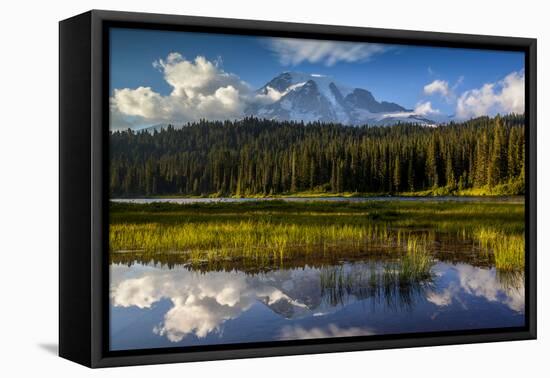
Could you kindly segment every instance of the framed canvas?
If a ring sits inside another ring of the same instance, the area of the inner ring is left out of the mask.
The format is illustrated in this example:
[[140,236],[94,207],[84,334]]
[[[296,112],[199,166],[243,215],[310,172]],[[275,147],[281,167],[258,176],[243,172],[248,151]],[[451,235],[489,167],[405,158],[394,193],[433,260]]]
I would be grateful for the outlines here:
[[60,22],[60,186],[59,355],[90,367],[144,364],[530,339],[536,338],[536,42],[532,39],[102,11],[95,10]]

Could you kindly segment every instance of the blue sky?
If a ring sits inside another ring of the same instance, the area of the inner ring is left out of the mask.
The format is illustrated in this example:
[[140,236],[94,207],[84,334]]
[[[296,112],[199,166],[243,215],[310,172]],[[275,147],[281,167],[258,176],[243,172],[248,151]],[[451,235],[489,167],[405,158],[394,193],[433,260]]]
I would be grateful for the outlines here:
[[[170,97],[177,85],[188,99],[191,92],[186,92],[186,85],[173,76],[178,64],[192,70],[199,56],[205,58],[201,64],[207,71],[213,67],[215,72],[207,72],[221,86],[229,85],[226,79],[219,79],[224,75],[231,75],[232,80],[238,80],[255,90],[282,72],[293,71],[326,75],[347,86],[365,88],[372,92],[377,100],[391,101],[411,109],[429,101],[431,108],[442,114],[453,115],[458,111],[465,116],[488,112],[505,112],[508,108],[517,111],[519,98],[508,98],[510,94],[518,97],[518,85],[523,85],[524,54],[516,52],[395,45],[359,44],[331,42],[327,43],[304,40],[285,40],[262,37],[129,29],[111,29],[111,93],[118,117],[111,117],[116,120],[125,119],[124,125],[154,124],[168,118],[176,118],[182,114],[199,114],[195,108],[202,105],[194,101],[194,110],[179,111]],[[135,108],[137,103],[145,107],[164,107],[165,111],[161,114],[153,110],[146,112]],[[212,95],[212,84],[203,84],[210,89],[203,93],[195,87],[194,95]],[[196,70],[189,72],[180,70],[180,75],[199,75],[204,71]],[[150,88],[150,93],[136,91],[139,87]],[[238,97],[242,98],[244,89],[239,89]],[[516,73],[514,77],[508,82],[509,75]],[[170,53],[174,59],[169,63]],[[489,94],[487,85],[492,86]]]

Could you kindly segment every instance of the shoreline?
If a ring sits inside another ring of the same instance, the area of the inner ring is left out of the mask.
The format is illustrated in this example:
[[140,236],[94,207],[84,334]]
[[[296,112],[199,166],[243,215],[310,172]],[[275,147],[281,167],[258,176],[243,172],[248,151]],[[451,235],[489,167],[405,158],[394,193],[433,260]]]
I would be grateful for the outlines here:
[[470,194],[466,193],[458,194],[440,194],[442,195],[427,194],[423,192],[404,192],[402,193],[395,193],[391,194],[387,193],[296,193],[288,194],[266,195],[234,196],[236,195],[201,195],[195,196],[181,195],[164,195],[122,196],[110,197],[110,199],[124,200],[141,199],[209,199],[213,200],[218,199],[251,200],[257,199],[261,200],[266,199],[308,199],[339,198],[352,199],[385,198],[389,199],[396,198],[423,198],[427,199],[431,198],[435,199],[440,198],[503,198],[520,197],[524,198],[526,194]]
[[517,203],[525,203],[525,195],[491,196],[388,196],[340,196],[336,195],[330,196],[289,196],[242,197],[162,197],[158,196],[154,197],[123,197],[109,198],[109,202],[114,203],[142,204],[153,203],[194,204],[221,203],[247,203],[276,201],[293,203],[318,202],[354,202],[358,203],[365,202],[452,202],[494,202]]

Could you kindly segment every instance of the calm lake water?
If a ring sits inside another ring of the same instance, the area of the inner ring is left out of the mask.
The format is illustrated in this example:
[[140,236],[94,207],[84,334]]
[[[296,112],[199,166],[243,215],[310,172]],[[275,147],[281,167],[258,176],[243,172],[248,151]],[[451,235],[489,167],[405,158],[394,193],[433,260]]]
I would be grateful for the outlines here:
[[[346,254],[318,256],[308,254],[306,258],[263,267],[255,267],[237,260],[223,260],[216,264],[190,265],[182,252],[139,256],[139,251],[120,251],[111,253],[110,280],[110,350],[122,350],[321,338],[513,327],[524,326],[524,273],[496,271],[494,258],[481,250],[478,243],[469,235],[459,232],[427,230],[425,226],[410,225],[419,233],[432,232],[429,240],[433,261],[428,276],[403,282],[395,275],[400,269],[398,252],[385,245],[372,247],[363,254]],[[365,198],[325,197],[321,198],[280,198],[285,201],[453,201],[470,202],[493,201],[523,204],[523,197],[421,197],[371,197]],[[194,198],[144,199],[114,199],[119,202],[148,203],[152,202],[197,203],[269,201],[274,199]]]
[[492,268],[464,263],[436,262],[432,268],[433,278],[410,285],[384,284],[384,262],[373,259],[362,260],[319,267],[305,266],[252,274],[237,270],[223,271],[195,271],[184,265],[167,266],[153,263],[111,264],[111,349],[116,350],[299,339],[454,330],[468,330],[482,328],[524,326],[524,277],[517,274],[503,275]]

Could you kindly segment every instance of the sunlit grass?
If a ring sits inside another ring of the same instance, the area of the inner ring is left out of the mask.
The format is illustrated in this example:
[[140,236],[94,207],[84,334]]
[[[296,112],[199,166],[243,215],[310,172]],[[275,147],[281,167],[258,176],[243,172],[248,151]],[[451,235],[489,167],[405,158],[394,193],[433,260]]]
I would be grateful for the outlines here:
[[515,234],[509,235],[500,230],[497,230],[493,228],[481,228],[475,232],[475,237],[479,242],[482,250],[494,253],[495,264],[496,268],[502,270],[514,270],[523,269],[525,265],[525,239],[524,234]]
[[292,254],[331,249],[338,246],[356,248],[364,247],[374,242],[386,244],[392,243],[394,237],[384,225],[358,225],[336,224],[331,225],[313,224],[289,224],[247,220],[238,222],[221,222],[193,223],[173,225],[165,225],[157,223],[131,224],[126,223],[110,225],[110,250],[116,251],[173,252],[185,253],[195,260],[218,258],[245,257],[259,259],[263,257],[281,260],[291,258]]
[[247,266],[262,266],[280,264],[309,255],[336,256],[343,258],[361,255],[382,249],[398,258],[401,279],[426,275],[433,263],[432,252],[437,234],[453,235],[454,239],[473,243],[488,255],[499,270],[520,270],[525,265],[524,230],[524,207],[522,203],[492,202],[467,203],[453,202],[374,201],[357,203],[349,202],[305,202],[290,203],[276,200],[265,202],[190,204],[184,205],[165,203],[143,204],[111,204],[110,219],[110,249],[112,253],[139,252],[151,256],[157,253],[179,254],[195,264],[201,262],[246,261]]
[[409,236],[406,242],[406,253],[401,259],[400,280],[420,279],[427,278],[430,274],[431,267],[433,264],[433,259],[428,250],[429,243],[425,234],[423,237]]

